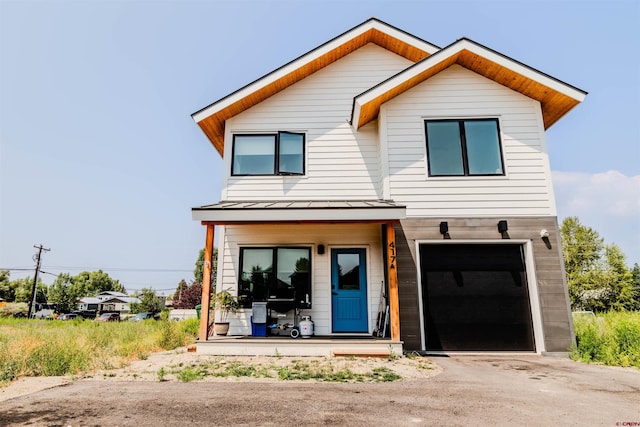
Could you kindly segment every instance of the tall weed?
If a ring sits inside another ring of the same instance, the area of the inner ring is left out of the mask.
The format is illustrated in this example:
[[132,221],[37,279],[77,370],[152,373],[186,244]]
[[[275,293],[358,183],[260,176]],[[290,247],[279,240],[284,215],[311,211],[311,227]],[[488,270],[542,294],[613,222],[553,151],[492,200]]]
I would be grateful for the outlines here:
[[196,319],[194,328],[193,322],[172,322],[164,321],[99,323],[94,321],[53,321],[4,318],[0,320],[0,386],[21,376],[54,376],[79,374],[98,369],[108,369],[122,366],[128,361],[145,357],[151,352],[173,349],[194,342],[198,328]]
[[572,353],[572,358],[579,361],[601,363],[606,365],[627,367],[632,366],[640,368],[640,313],[628,312],[612,312],[600,314],[594,317],[576,316],[574,322],[577,344]]

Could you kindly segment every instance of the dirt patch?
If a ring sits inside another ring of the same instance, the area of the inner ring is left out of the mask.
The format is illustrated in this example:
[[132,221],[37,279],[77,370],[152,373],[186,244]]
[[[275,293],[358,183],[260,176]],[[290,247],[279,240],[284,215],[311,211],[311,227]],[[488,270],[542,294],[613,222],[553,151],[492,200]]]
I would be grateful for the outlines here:
[[56,376],[54,377],[25,377],[14,381],[5,387],[0,387],[0,402],[10,399],[30,394],[39,391],[63,385],[71,382],[73,379],[66,377]]
[[[399,379],[393,376],[387,377],[399,381],[407,381],[432,377],[441,373],[440,367],[425,358],[398,357],[391,360],[387,358],[335,357],[286,357],[214,356],[188,352],[185,347],[174,350],[151,354],[144,360],[133,361],[129,365],[119,369],[103,370],[88,373],[78,377],[29,377],[19,379],[0,389],[0,401],[6,400],[69,383],[78,379],[87,379],[103,381],[159,381],[180,382],[186,379],[179,374],[186,370],[197,371],[199,376],[189,379],[204,382],[236,382],[240,381],[269,382],[282,381],[277,374],[283,367],[305,366],[317,372],[349,372],[354,374],[357,379],[351,380],[347,378],[339,380],[344,382],[357,381],[373,381],[368,374],[376,372],[396,375]],[[218,374],[212,375],[201,374],[203,370],[213,371],[212,366],[218,367]],[[287,381],[323,381],[316,379],[295,379]],[[234,372],[242,373],[249,371],[249,375],[234,375]]]

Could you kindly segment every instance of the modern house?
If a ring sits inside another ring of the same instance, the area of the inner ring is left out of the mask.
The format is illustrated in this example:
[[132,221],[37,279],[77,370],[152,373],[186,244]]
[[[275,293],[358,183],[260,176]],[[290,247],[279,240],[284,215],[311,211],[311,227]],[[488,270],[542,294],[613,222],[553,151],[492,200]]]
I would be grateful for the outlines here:
[[[271,312],[288,312],[292,304],[314,320],[316,337],[370,339],[377,326],[381,306],[389,305],[389,332],[385,342],[397,349],[433,352],[478,351],[509,351],[543,353],[567,352],[574,339],[563,265],[545,131],[584,99],[586,92],[464,37],[443,49],[376,19],[372,18],[191,115],[223,160],[223,189],[219,201],[192,209],[192,217],[206,227],[205,260],[211,260],[215,229],[219,240],[217,289],[230,289],[244,307],[231,319],[230,336],[251,336],[252,303],[266,301]],[[205,263],[202,306],[208,306],[212,265]],[[209,314],[202,312],[199,345],[210,339]]]

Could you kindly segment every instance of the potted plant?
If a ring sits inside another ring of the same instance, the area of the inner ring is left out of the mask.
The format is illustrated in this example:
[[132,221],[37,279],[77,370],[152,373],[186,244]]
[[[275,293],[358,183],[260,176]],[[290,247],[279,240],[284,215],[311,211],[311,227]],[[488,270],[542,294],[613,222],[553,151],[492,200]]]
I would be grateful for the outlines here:
[[215,321],[214,328],[215,334],[224,336],[227,335],[229,327],[229,323],[228,319],[229,313],[235,313],[240,306],[236,298],[227,290],[223,290],[213,295],[212,304],[214,308],[214,317],[215,315],[215,311],[219,311],[219,321]]

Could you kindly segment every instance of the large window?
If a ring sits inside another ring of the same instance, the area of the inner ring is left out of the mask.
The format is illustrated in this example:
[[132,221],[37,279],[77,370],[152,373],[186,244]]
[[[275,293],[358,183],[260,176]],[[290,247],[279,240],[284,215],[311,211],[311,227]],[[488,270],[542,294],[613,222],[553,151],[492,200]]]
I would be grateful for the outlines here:
[[499,133],[498,119],[469,119],[465,120],[425,120],[429,176],[459,176],[504,175],[504,170]]
[[241,248],[240,255],[241,272],[240,270],[238,299],[244,307],[250,307],[253,301],[271,301],[283,303],[291,302],[300,308],[310,308],[311,301],[310,248],[286,247],[279,247],[275,248]]
[[234,135],[233,148],[232,175],[304,175],[304,161],[305,139],[303,134],[284,132],[279,132],[275,134],[245,135]]

